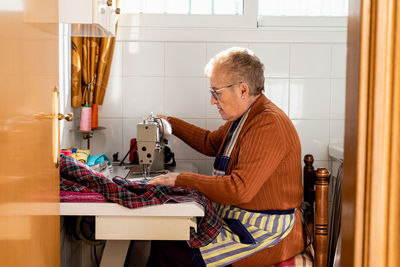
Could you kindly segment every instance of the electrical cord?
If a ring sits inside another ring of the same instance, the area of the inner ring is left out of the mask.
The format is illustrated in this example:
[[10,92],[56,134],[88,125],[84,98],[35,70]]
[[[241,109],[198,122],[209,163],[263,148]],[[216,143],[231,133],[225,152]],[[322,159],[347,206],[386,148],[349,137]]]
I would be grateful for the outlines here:
[[[92,247],[93,251],[93,255],[95,259],[96,265],[98,267],[100,266],[100,264],[97,254],[97,247],[99,246],[93,245]],[[105,245],[105,244],[104,244],[101,249],[103,252]],[[94,238],[93,235],[94,235],[92,232],[92,238]],[[102,255],[102,253],[99,254]]]
[[125,160],[130,153],[137,143],[136,139],[135,141],[132,145],[129,150],[120,163],[119,166],[122,166]]
[[[93,238],[92,237],[94,230],[94,222],[88,221],[87,220],[88,216],[78,216],[76,222],[75,228],[75,232],[78,238],[87,244],[96,246],[105,244],[105,240],[97,240]],[[86,233],[84,227],[82,226],[87,225],[88,230],[89,228],[90,233]]]

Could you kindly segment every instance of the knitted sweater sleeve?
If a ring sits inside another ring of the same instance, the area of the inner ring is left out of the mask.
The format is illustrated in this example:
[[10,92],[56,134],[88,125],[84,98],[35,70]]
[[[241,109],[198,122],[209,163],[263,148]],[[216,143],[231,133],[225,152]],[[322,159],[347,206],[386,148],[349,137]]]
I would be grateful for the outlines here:
[[168,121],[171,123],[172,129],[172,133],[183,141],[191,147],[197,151],[208,156],[216,156],[217,153],[221,145],[223,140],[224,134],[227,131],[228,123],[222,126],[217,130],[212,132],[201,128],[191,124],[179,119],[172,117],[168,117]]
[[221,204],[237,205],[249,203],[259,191],[262,186],[270,177],[287,154],[286,145],[284,139],[284,134],[279,126],[279,121],[272,116],[267,119],[260,117],[251,122],[252,126],[243,134],[236,144],[238,151],[237,161],[229,175],[221,176],[210,176],[191,173],[181,173],[177,178],[176,185],[183,186],[195,189],[201,192],[212,200]]

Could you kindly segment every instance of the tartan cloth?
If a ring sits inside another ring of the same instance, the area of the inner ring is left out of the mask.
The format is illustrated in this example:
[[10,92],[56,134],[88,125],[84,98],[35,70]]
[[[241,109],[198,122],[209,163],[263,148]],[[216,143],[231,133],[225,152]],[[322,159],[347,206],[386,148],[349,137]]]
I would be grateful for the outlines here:
[[221,230],[222,226],[222,219],[218,216],[217,212],[214,208],[211,201],[198,191],[187,188],[175,186],[157,186],[129,181],[119,177],[115,177],[111,180],[75,159],[61,154],[60,159],[60,189],[65,191],[88,192],[94,192],[101,193],[108,200],[122,205],[128,208],[135,208],[154,205],[159,205],[168,202],[180,203],[181,202],[195,202],[203,206],[205,215],[197,222],[197,233],[192,227],[190,230],[190,239],[187,241],[190,247],[197,248],[208,244],[217,237]]
[[[60,176],[60,191],[71,191],[85,193],[95,192],[94,190],[86,187],[82,185],[77,182],[68,180]],[[61,172],[60,170],[60,174],[61,176]]]
[[85,192],[81,193],[81,192],[68,191],[64,191],[60,190],[60,202],[106,202],[105,198],[102,194],[94,192]]

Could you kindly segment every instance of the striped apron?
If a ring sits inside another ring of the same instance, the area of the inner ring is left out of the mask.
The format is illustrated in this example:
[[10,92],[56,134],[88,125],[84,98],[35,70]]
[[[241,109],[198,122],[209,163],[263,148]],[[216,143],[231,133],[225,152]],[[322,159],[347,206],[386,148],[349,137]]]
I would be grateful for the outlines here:
[[[286,237],[294,226],[295,220],[295,209],[282,211],[252,211],[246,210],[233,206],[216,204],[218,212],[224,222],[223,227],[217,238],[207,245],[199,248],[203,262],[200,265],[213,266],[225,266],[249,256],[266,248],[274,246]],[[217,155],[214,164],[214,168],[213,175],[224,176],[229,162],[231,153],[236,142],[239,134],[248,116],[251,106],[248,111],[243,115],[232,135],[232,137],[223,155]],[[197,259],[195,266],[199,266],[199,262]]]

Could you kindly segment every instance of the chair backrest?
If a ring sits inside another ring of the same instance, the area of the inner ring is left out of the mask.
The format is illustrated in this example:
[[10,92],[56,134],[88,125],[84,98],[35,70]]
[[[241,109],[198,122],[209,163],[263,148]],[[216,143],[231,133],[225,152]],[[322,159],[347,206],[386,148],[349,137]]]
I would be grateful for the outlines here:
[[308,154],[304,158],[304,162],[305,164],[303,172],[304,186],[304,202],[308,203],[308,207],[306,211],[306,215],[309,223],[310,229],[313,229],[314,262],[314,267],[323,267],[327,266],[328,226],[328,188],[330,175],[328,170],[325,168],[320,168],[316,171],[313,165],[314,159],[312,155]]

